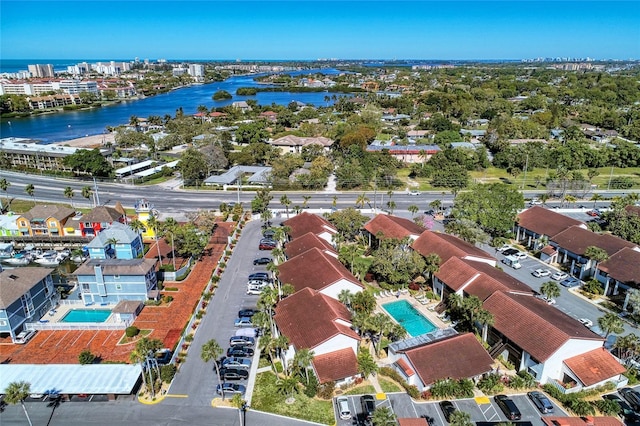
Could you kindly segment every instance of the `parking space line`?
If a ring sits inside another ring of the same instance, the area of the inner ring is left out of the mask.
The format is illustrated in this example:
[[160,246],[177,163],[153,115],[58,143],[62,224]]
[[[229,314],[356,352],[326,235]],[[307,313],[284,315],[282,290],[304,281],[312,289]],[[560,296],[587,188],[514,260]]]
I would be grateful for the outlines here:
[[[446,423],[443,417],[442,418],[440,407],[439,409],[439,404],[436,404],[438,407],[435,408],[436,413],[440,422],[440,424],[444,424],[443,425]],[[454,407],[459,410],[459,408],[455,403],[453,400]]]
[[[499,415],[497,411],[491,402],[489,402],[488,407],[485,411],[479,404],[479,408],[485,418],[486,421],[491,421],[496,417],[500,418],[499,417]],[[494,414],[490,416],[492,417],[487,417],[487,415],[492,409]]]

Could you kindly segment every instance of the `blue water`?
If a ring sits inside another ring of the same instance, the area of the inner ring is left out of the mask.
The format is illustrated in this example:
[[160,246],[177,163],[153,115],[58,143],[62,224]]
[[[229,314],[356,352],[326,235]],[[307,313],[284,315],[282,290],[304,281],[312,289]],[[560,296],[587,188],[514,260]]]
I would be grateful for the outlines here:
[[405,300],[396,301],[384,304],[382,306],[392,318],[398,322],[407,332],[411,336],[413,337],[434,331],[437,327],[428,320],[407,301]]
[[61,322],[72,323],[97,322],[105,322],[111,314],[111,310],[94,310],[78,309],[74,309],[69,311],[61,320]]
[[[254,99],[261,105],[288,105],[292,100],[316,106],[330,106],[334,101],[325,102],[325,96],[342,96],[336,93],[321,92],[305,93],[277,92],[261,92],[254,96],[235,96],[238,87],[257,87],[254,76],[235,76],[221,82],[216,82],[204,85],[196,85],[135,101],[127,101],[114,105],[89,110],[71,111],[20,118],[2,119],[0,126],[0,137],[12,137],[29,138],[48,143],[67,140],[90,135],[105,134],[107,126],[116,126],[128,123],[131,116],[146,117],[153,115],[163,117],[167,114],[174,116],[178,109],[182,107],[185,114],[192,114],[196,112],[199,105],[204,105],[208,108],[226,106],[235,101]],[[225,90],[234,95],[232,99],[221,101],[212,101],[212,95],[219,90]],[[307,70],[305,73],[321,72],[327,76],[341,72],[334,69]]]

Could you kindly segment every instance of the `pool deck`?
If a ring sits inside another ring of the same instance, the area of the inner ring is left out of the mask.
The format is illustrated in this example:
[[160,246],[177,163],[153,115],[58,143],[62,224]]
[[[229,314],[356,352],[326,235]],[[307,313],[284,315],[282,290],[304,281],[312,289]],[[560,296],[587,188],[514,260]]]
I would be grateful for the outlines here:
[[[52,323],[65,323],[61,320],[72,310],[112,310],[115,305],[113,304],[103,306],[99,305],[92,305],[88,306],[82,303],[72,305],[68,304],[57,305],[55,309],[51,311],[40,320],[40,322],[46,321]],[[116,322],[113,316],[104,321],[100,323],[107,323]]]
[[[451,327],[450,321],[449,323],[440,318],[436,312],[432,310],[440,301],[435,301],[428,304],[423,304],[421,303],[408,293],[401,293],[398,298],[395,294],[383,297],[378,297],[376,301],[377,305],[376,312],[381,312],[389,315],[382,307],[382,305],[388,303],[400,300],[405,300],[409,303],[435,326],[440,329]],[[390,316],[394,321],[394,319]]]

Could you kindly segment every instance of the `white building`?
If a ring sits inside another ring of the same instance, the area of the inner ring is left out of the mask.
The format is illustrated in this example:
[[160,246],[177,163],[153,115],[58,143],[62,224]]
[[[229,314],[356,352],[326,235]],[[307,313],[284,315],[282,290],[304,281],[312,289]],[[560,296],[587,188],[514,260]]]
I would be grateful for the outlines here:
[[37,77],[41,78],[46,77],[54,77],[55,75],[54,69],[52,64],[31,64],[27,66],[32,77]]

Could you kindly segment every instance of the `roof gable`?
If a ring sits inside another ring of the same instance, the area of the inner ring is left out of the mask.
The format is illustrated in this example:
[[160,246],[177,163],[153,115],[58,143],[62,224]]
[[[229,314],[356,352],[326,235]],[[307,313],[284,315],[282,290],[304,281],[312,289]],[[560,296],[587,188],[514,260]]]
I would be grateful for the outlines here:
[[309,232],[287,243],[285,247],[285,253],[288,258],[291,258],[303,253],[313,248],[317,248],[323,251],[327,250],[335,253],[335,249],[325,240],[320,238],[311,232]]
[[0,309],[6,309],[23,295],[34,287],[38,283],[53,272],[53,269],[37,267],[21,267],[19,268],[4,270],[0,273]]
[[564,362],[567,366],[578,378],[586,386],[591,386],[603,381],[614,377],[625,372],[626,368],[619,363],[605,348],[598,348],[564,360]]
[[41,220],[43,221],[49,218],[54,218],[61,222],[70,217],[71,216],[75,215],[75,211],[73,209],[56,205],[48,206],[50,205],[36,205],[26,213],[21,215],[31,221],[37,220]]
[[290,230],[289,234],[292,240],[309,232],[319,235],[325,232],[336,234],[337,230],[332,224],[325,219],[317,215],[303,212],[283,222],[283,226],[288,226]]
[[82,264],[73,274],[77,276],[95,276],[95,271],[94,267],[101,266],[103,271],[103,275],[114,275],[137,276],[145,275],[154,268],[158,259],[143,258],[139,259],[91,259]]
[[430,231],[424,231],[412,244],[412,248],[425,257],[432,253],[436,253],[441,259],[441,264],[453,257],[458,257],[462,258],[470,256],[482,258],[495,261],[495,259],[483,250],[452,235]]
[[381,233],[384,238],[391,238],[400,240],[408,237],[421,235],[426,229],[407,219],[383,214],[378,214],[364,225],[364,228],[373,235],[377,237]]
[[467,260],[462,260],[466,265],[474,269],[478,275],[464,290],[466,293],[477,296],[481,300],[485,300],[492,294],[497,291],[504,291],[517,292],[530,295],[534,293],[531,288],[500,269],[481,262],[475,262]]
[[321,290],[342,279],[346,280],[362,288],[362,284],[334,257],[326,254],[316,247],[309,250],[286,261],[278,266],[279,274],[279,280],[283,283],[289,283],[293,285],[296,291],[298,291],[308,287],[317,290]]
[[640,287],[640,252],[631,248],[624,248],[616,253],[607,260],[599,264],[598,268],[609,275],[612,278],[622,283],[636,287]]
[[425,385],[429,385],[440,379],[449,378],[453,379],[470,378],[489,372],[493,363],[493,359],[478,341],[472,332],[437,341],[417,348],[407,350],[405,353],[411,364]]
[[297,349],[307,348],[311,349],[339,334],[345,335],[359,341],[360,337],[348,327],[337,322],[337,320],[350,323],[351,315],[347,308],[340,302],[325,295],[309,288],[305,288],[282,300],[276,306],[274,319],[281,333],[287,337],[292,345]]
[[483,305],[494,317],[494,328],[527,352],[539,362],[544,362],[549,358],[563,345],[570,339],[602,340],[602,338],[578,322],[561,311],[530,295],[526,295],[497,291],[485,300]]
[[312,361],[312,363],[319,381],[321,384],[326,382],[335,381],[354,376],[358,374],[358,365],[356,355],[350,347],[343,349],[315,356]]
[[540,206],[534,206],[525,210],[518,215],[518,225],[521,227],[541,235],[553,236],[573,226],[585,226],[583,222],[571,218]]
[[82,216],[81,221],[85,222],[94,223],[109,223],[119,221],[124,218],[125,215],[117,210],[117,209],[105,206],[98,206],[93,209],[88,213]]

